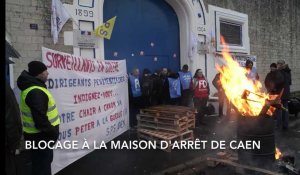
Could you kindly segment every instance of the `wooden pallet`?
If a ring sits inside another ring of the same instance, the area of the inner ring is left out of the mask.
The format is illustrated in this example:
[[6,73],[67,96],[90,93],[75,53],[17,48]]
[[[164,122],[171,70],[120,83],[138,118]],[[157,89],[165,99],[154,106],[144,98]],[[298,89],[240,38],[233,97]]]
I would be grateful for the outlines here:
[[189,119],[187,123],[189,129],[190,128],[195,128],[195,119]]
[[160,131],[168,133],[180,134],[185,132],[189,130],[189,126],[187,122],[180,123],[179,125],[172,125],[157,123],[153,122],[145,121],[138,120],[138,125],[136,126],[140,129],[145,129],[157,131]]
[[[175,141],[179,141],[192,140],[194,139],[193,132],[194,131],[187,131],[181,134],[175,134],[158,131],[149,130],[145,129],[138,129],[138,135],[139,139],[143,139],[151,141],[155,141],[157,147],[165,151],[170,152],[171,152],[173,144]],[[166,149],[162,149],[161,146],[161,141],[166,141],[169,143],[167,148]]]
[[154,115],[144,114],[137,114],[137,120],[144,121],[159,123],[166,124],[178,125],[183,122],[188,122],[188,119],[190,118],[186,117],[177,118],[163,117]]
[[195,114],[195,111],[192,109],[187,107],[179,106],[161,105],[163,106],[155,106],[143,109],[140,110],[140,113],[143,114],[147,114],[164,117],[168,117],[179,118],[185,116],[191,116]]
[[141,109],[140,112],[140,114],[147,114],[163,117],[167,117],[180,118],[180,116],[183,116],[179,114],[175,111],[176,112],[172,111],[165,111],[153,109]]
[[188,117],[187,115],[188,119],[196,119],[194,118],[196,117],[194,113],[193,115],[188,115]]
[[180,106],[168,105],[161,105],[157,106],[153,106],[149,108],[156,109],[164,109],[176,111],[191,111],[189,112],[194,113],[196,111],[195,108],[188,107],[184,106]]

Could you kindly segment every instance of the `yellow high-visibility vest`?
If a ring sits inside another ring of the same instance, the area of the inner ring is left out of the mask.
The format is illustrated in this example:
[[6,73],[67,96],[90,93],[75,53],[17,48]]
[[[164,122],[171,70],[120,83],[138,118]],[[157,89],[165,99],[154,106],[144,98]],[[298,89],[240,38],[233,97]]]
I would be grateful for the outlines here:
[[41,131],[35,127],[35,124],[33,120],[31,110],[28,106],[25,101],[27,95],[31,90],[35,89],[39,89],[43,91],[47,95],[49,100],[48,103],[48,108],[47,115],[48,119],[52,126],[55,126],[60,124],[60,119],[58,109],[57,109],[55,101],[52,95],[48,90],[48,89],[38,86],[32,86],[28,88],[21,92],[21,98],[20,102],[21,108],[22,117],[23,127],[23,131],[30,134],[33,133],[38,133]]

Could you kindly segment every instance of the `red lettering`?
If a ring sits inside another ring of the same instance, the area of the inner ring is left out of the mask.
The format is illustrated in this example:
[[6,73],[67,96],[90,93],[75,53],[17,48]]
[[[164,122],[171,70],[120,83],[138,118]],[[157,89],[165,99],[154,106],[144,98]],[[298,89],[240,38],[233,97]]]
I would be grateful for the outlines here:
[[97,61],[98,65],[99,65],[98,72],[103,72],[104,68],[103,62],[101,61]]
[[74,104],[75,104],[79,103],[84,102],[95,100],[100,99],[100,92],[91,92],[93,93],[79,94],[74,95],[74,101],[75,99]]
[[116,106],[115,102],[109,102],[111,103],[104,104],[104,111],[106,111],[110,109],[117,107]]
[[46,55],[46,59],[49,61],[50,65],[46,65],[48,64],[45,65],[49,68],[52,67],[53,56],[52,58],[51,53],[52,52],[47,52]]
[[49,68],[51,67],[53,68],[62,69],[79,71],[86,72],[94,72],[95,70],[95,64],[99,63],[99,72],[104,69],[103,63],[94,61],[89,59],[86,59],[70,55],[71,54],[66,54],[54,53],[50,51],[46,52],[46,58],[47,62],[46,66]]
[[92,108],[85,109],[81,109],[79,113],[79,117],[82,118],[89,116],[91,116],[95,114],[96,114],[96,108],[94,107],[90,107]]
[[106,98],[112,97],[112,90],[108,91],[103,92],[103,97]]
[[110,121],[114,121],[115,120],[122,117],[122,111],[120,111],[120,112],[110,115]]

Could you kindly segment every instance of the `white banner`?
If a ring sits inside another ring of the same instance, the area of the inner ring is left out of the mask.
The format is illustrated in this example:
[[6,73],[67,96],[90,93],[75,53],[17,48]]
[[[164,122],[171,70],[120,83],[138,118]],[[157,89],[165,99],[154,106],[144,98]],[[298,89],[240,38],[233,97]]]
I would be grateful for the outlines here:
[[[256,67],[257,57],[258,56],[252,55],[232,54],[233,53],[229,54],[232,56],[233,60],[237,61],[240,65],[241,67],[245,67],[246,62],[247,60],[251,60],[253,63],[253,67]],[[221,53],[217,53],[219,54],[216,54],[215,58],[217,58],[217,63],[220,64],[224,64],[224,62],[225,62],[223,57]]]
[[[67,145],[75,141],[78,149],[55,149],[52,165],[52,174],[56,173],[78,159],[89,153],[102,143],[107,142],[129,129],[128,89],[126,69],[126,64],[125,60],[117,61],[99,60],[91,58],[84,58],[42,47],[42,53],[43,61],[48,69],[49,75],[47,83],[47,87],[52,93],[55,99],[60,115],[61,119],[59,139],[59,143]],[[86,140],[86,146],[83,145]]]

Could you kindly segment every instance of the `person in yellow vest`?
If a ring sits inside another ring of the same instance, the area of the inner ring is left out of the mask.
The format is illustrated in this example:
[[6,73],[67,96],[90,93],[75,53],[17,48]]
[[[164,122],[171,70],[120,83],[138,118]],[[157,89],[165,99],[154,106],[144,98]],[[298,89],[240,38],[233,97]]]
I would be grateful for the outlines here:
[[[60,119],[58,110],[54,99],[51,93],[47,88],[45,83],[48,77],[48,73],[46,65],[39,61],[33,61],[28,64],[28,71],[24,70],[18,78],[17,81],[18,86],[21,91],[20,100],[20,105],[22,118],[23,128],[23,133],[25,141],[29,141],[33,144],[38,145],[38,142],[53,142],[52,146],[57,141],[59,134],[59,129]],[[45,149],[30,149],[31,153],[32,165],[32,175],[51,175],[51,165],[53,158],[53,150],[48,147]]]

